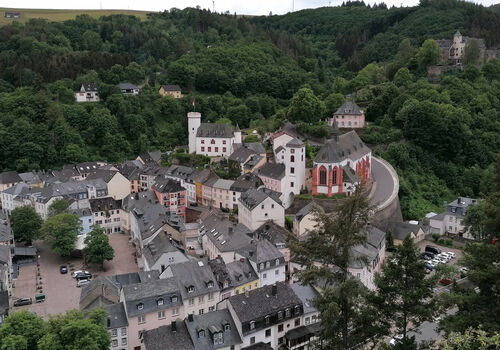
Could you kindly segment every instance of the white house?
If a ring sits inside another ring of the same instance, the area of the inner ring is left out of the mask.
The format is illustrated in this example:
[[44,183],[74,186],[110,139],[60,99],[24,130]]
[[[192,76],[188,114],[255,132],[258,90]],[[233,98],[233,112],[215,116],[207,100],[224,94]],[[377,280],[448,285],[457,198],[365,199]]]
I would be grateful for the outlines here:
[[238,127],[235,128],[230,125],[222,123],[201,123],[201,113],[197,112],[189,112],[187,116],[188,120],[189,148],[189,153],[194,153],[204,155],[211,157],[223,157],[227,158],[233,153],[235,148],[234,145],[242,143],[241,132]]
[[81,86],[80,90],[76,92],[75,93],[76,102],[80,103],[83,102],[98,102],[100,101],[99,94],[99,88],[97,83],[83,83]]
[[179,249],[174,241],[166,237],[165,233],[160,233],[147,245],[144,247],[143,254],[143,261],[144,271],[157,270],[161,274],[170,265],[185,262],[189,260],[184,253],[184,252]]
[[249,189],[239,197],[238,214],[238,221],[253,231],[254,231],[267,221],[271,220],[278,225],[284,227],[284,209],[279,198],[279,193],[273,191],[265,188],[258,189]]
[[122,83],[118,84],[118,87],[123,95],[138,95],[140,91],[140,87],[130,83],[126,82],[124,83]]
[[447,205],[445,212],[431,217],[429,218],[430,226],[430,232],[442,235],[446,233],[458,235],[470,239],[474,239],[466,229],[464,222],[468,209],[471,205],[475,205],[478,201],[475,199],[463,197],[458,197],[457,199]]

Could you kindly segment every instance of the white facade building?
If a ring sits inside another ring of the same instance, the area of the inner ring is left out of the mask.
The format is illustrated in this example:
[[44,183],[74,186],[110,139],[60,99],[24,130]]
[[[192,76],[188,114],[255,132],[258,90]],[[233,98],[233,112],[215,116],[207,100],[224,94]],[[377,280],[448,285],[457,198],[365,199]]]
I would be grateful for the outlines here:
[[99,94],[99,88],[97,83],[83,83],[79,91],[75,92],[75,98],[77,103],[88,102],[98,102],[100,101]]
[[278,199],[279,193],[263,188],[258,189],[250,189],[241,195],[239,199],[238,212],[238,221],[247,227],[252,231],[254,231],[267,221],[271,220],[278,225],[284,227],[284,208],[279,197]]
[[188,112],[189,153],[205,155],[211,157],[223,157],[227,158],[234,152],[234,144],[242,144],[241,132],[238,127],[234,128],[230,125],[222,123],[201,123],[201,113],[197,112]]

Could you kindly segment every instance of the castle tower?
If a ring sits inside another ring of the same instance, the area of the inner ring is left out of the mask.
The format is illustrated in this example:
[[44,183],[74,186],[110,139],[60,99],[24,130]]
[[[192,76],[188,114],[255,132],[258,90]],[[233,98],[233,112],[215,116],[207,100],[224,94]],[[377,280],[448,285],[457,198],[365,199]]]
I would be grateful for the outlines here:
[[305,178],[306,162],[305,147],[304,143],[296,138],[294,138],[284,145],[284,160],[282,161],[285,166],[285,176],[283,190],[283,200],[285,208],[288,208],[293,200],[293,195],[298,195],[303,188],[305,188]]
[[234,143],[242,144],[242,136],[241,131],[237,123],[234,133]]
[[201,124],[201,113],[197,112],[190,112],[187,114],[188,120],[188,125],[189,147],[189,153],[196,153],[196,137],[197,131],[199,127]]

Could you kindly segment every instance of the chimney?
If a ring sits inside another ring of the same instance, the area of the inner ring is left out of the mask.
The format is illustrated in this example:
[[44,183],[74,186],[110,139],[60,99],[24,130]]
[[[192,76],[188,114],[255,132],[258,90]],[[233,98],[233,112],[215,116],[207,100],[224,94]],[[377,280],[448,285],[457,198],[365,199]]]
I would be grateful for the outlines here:
[[172,332],[176,332],[176,321],[172,321],[171,324],[171,330]]
[[193,319],[193,314],[188,314],[188,322],[193,322],[194,318]]
[[272,294],[273,296],[277,296],[277,286],[278,285],[274,284],[272,286]]
[[461,197],[458,197],[457,202],[457,204],[461,204]]
[[110,318],[107,318],[107,326],[109,329],[111,325],[111,321]]

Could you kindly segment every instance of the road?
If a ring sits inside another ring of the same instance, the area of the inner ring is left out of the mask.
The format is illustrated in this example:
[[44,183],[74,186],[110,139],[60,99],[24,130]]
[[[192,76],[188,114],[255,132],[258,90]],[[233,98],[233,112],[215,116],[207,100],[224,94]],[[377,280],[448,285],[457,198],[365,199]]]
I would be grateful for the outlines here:
[[372,175],[374,183],[370,194],[370,198],[373,205],[375,205],[380,208],[382,208],[391,201],[393,196],[398,194],[399,186],[399,182],[397,178],[397,174],[379,159],[372,157]]

